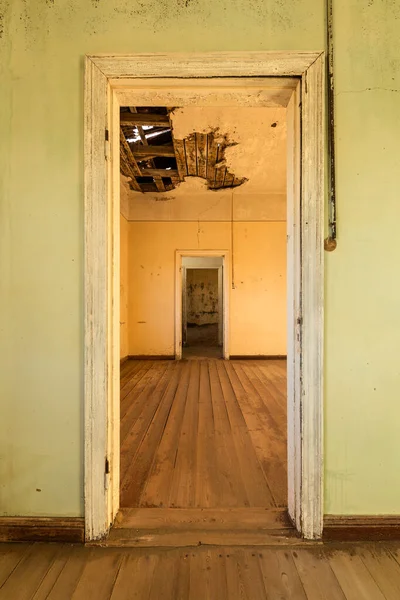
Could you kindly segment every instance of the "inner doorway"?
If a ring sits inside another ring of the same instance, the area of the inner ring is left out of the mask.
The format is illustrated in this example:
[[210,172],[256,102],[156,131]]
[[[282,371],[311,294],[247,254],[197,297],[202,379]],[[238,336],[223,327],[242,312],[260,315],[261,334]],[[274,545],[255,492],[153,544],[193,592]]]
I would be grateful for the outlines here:
[[223,257],[198,256],[194,257],[184,256],[181,263],[182,285],[182,358],[221,358],[223,354],[223,315],[224,311],[223,292]]
[[195,519],[198,512],[219,510],[270,510],[271,519],[283,520],[287,512],[287,419],[286,368],[287,296],[286,292],[287,182],[287,107],[251,106],[191,106],[175,107],[138,105],[120,108],[121,134],[121,196],[123,200],[121,219],[121,281],[122,331],[127,331],[125,350],[121,343],[121,358],[128,356],[121,372],[121,460],[120,517],[126,530],[132,509],[165,511],[162,518],[170,519],[175,510],[189,510]]

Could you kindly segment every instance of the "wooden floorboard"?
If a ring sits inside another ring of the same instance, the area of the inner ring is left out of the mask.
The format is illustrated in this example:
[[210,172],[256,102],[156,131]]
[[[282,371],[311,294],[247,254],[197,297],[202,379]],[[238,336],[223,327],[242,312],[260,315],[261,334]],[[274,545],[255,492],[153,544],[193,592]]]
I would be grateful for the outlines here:
[[398,600],[400,592],[400,543],[340,544],[311,544],[306,547],[210,547],[157,549],[151,548],[109,548],[39,543],[28,545],[0,544],[0,600],[173,600],[354,600]]
[[211,358],[176,361],[127,360],[121,370],[121,507],[202,508],[232,508],[236,507],[281,508],[287,506],[286,417],[286,361],[239,360],[226,361]]

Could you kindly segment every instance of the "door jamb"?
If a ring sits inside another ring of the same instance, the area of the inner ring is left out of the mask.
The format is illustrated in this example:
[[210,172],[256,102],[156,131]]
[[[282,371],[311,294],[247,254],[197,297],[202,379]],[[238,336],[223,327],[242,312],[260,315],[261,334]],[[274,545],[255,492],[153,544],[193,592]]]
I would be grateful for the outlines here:
[[[119,147],[119,131],[112,130],[112,123],[118,116],[119,106],[114,93],[117,86],[128,87],[139,78],[180,78],[257,77],[299,77],[301,81],[301,126],[297,123],[301,140],[301,197],[299,201],[300,222],[294,223],[293,233],[298,301],[294,318],[294,364],[295,388],[292,456],[288,457],[296,476],[292,486],[293,498],[289,498],[289,512],[298,530],[308,539],[320,538],[322,534],[323,511],[323,266],[324,152],[325,120],[325,55],[320,52],[230,52],[226,53],[184,54],[98,55],[87,56],[85,62],[85,119],[84,123],[85,197],[85,355],[84,378],[85,432],[85,469],[84,484],[86,541],[100,539],[106,535],[118,509],[119,491],[119,391],[118,383],[119,363],[118,285],[119,253],[116,242],[119,238],[119,208],[112,182],[118,180],[119,160],[114,160],[108,146]],[[301,256],[307,256],[307,261],[300,261]]]

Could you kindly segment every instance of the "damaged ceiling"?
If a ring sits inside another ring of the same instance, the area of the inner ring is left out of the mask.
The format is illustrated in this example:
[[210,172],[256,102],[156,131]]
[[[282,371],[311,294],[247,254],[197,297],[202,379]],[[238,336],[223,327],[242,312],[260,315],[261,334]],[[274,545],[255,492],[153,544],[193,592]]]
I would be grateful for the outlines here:
[[205,180],[208,189],[215,190],[238,187],[247,181],[246,177],[238,177],[227,164],[225,154],[227,149],[237,144],[217,127],[207,131],[193,131],[181,139],[174,135],[173,118],[174,109],[163,107],[121,107],[120,112],[120,167],[122,175],[128,178],[130,188],[138,193],[171,191],[188,177],[197,177]]

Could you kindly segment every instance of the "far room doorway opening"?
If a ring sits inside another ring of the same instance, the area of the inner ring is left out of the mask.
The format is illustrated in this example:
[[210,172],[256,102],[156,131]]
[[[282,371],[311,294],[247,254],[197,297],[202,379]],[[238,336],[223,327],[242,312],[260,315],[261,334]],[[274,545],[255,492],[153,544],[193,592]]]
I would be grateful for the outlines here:
[[178,335],[176,346],[176,358],[221,358],[225,356],[224,339],[224,325],[226,308],[224,298],[224,256],[183,256],[181,252],[176,253],[176,266],[181,284],[181,309],[178,302],[176,309],[176,319],[181,321],[181,336]]

